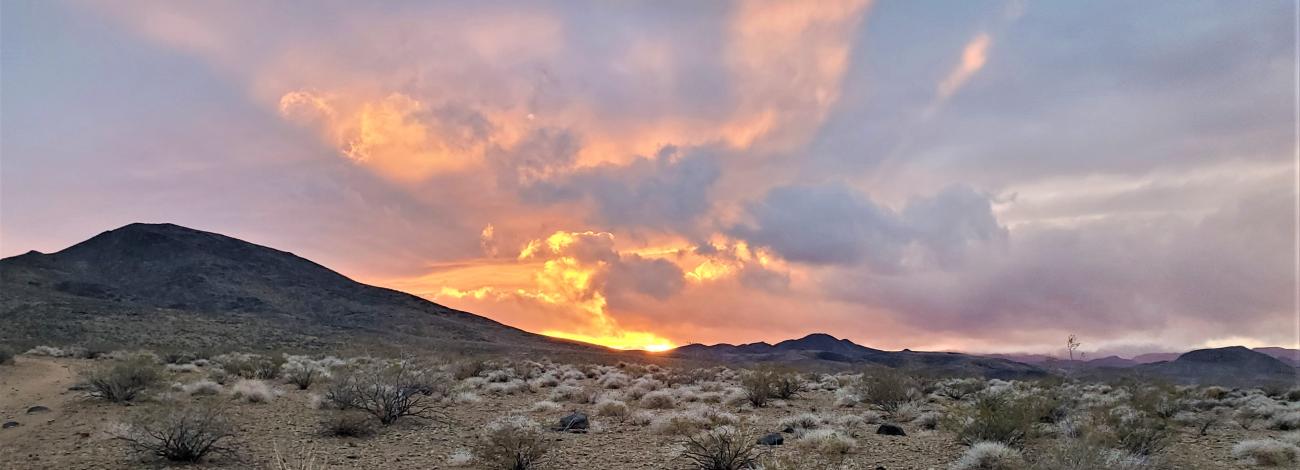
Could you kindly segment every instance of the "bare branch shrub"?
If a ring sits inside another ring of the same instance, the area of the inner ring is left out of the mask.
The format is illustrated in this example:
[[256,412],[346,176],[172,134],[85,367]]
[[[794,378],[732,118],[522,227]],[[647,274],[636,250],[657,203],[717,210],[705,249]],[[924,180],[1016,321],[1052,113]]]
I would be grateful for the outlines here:
[[756,468],[756,435],[738,429],[732,426],[723,426],[687,437],[681,456],[688,462],[691,468],[703,470],[736,470]]
[[378,364],[353,370],[338,377],[332,381],[325,395],[326,399],[342,409],[357,409],[369,413],[386,426],[404,417],[437,418],[437,398],[433,394],[445,392],[448,388],[444,377],[434,375],[405,359],[387,364]]
[[124,433],[118,437],[124,440],[135,450],[174,461],[189,462],[199,462],[206,456],[215,452],[225,452],[229,450],[219,444],[233,434],[221,409],[210,406],[196,405],[173,408],[161,408],[137,415],[128,425]]
[[859,394],[864,402],[878,407],[886,411],[892,412],[898,409],[902,405],[911,401],[911,391],[915,384],[914,380],[900,371],[882,368],[865,372],[858,384]]

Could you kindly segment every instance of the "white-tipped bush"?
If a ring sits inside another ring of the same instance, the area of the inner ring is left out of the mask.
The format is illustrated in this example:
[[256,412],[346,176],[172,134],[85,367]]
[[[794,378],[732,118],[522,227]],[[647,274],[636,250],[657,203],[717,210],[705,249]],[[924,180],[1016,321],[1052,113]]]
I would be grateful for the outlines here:
[[676,401],[671,393],[661,390],[646,393],[639,401],[640,407],[651,409],[673,409],[676,405]]
[[630,423],[639,426],[647,426],[652,424],[656,417],[654,413],[649,411],[642,410],[634,412],[629,416],[628,421]]
[[467,467],[473,464],[474,460],[474,455],[469,449],[458,449],[450,453],[446,461],[447,465],[451,467]]
[[688,435],[709,428],[712,424],[709,418],[701,413],[694,413],[683,411],[674,411],[655,416],[650,425],[651,430],[656,433],[667,435]]
[[519,470],[525,470],[535,468],[549,447],[549,440],[543,433],[537,423],[523,416],[507,416],[496,420],[488,424],[480,438],[478,448],[475,453],[486,467]]
[[58,357],[69,357],[68,353],[62,349],[45,345],[40,345],[29,350],[24,354],[31,356]]
[[915,424],[923,429],[930,430],[936,429],[942,418],[942,413],[930,411],[920,414],[915,421]]
[[624,417],[628,415],[629,409],[626,403],[617,400],[607,399],[601,399],[596,404],[596,412],[598,416],[620,417]]
[[580,402],[584,400],[586,396],[586,391],[581,387],[563,384],[553,389],[549,396],[551,401],[564,402]]
[[821,418],[815,414],[807,413],[800,414],[786,417],[780,420],[777,427],[785,432],[798,434],[810,430],[820,428],[823,423]]
[[559,404],[549,400],[544,400],[534,403],[531,407],[529,411],[541,413],[550,413],[559,411],[563,408]]
[[189,395],[203,396],[220,394],[223,387],[219,384],[210,380],[202,379],[197,381],[187,384],[182,387],[182,391]]
[[1300,459],[1300,448],[1291,444],[1271,439],[1246,440],[1237,444],[1232,449],[1232,455],[1236,458],[1256,466],[1289,467],[1295,465]]
[[459,404],[470,404],[482,402],[483,400],[480,396],[472,392],[459,392],[453,396],[453,401]]
[[798,435],[795,441],[797,447],[816,453],[835,460],[839,460],[856,449],[856,441],[852,438],[839,431],[824,428],[808,430]]
[[1269,429],[1286,431],[1293,430],[1300,430],[1300,411],[1289,411],[1275,414],[1268,419],[1267,426]]
[[164,369],[168,372],[175,373],[192,373],[198,371],[198,367],[194,364],[190,363],[180,364],[169,364],[164,365]]
[[950,470],[1017,470],[1024,467],[1024,461],[1021,452],[998,442],[978,442],[973,445],[956,461],[949,466]]
[[267,383],[261,380],[242,379],[235,383],[231,388],[231,393],[234,398],[245,401],[249,403],[268,403],[274,400],[277,395],[277,391]]

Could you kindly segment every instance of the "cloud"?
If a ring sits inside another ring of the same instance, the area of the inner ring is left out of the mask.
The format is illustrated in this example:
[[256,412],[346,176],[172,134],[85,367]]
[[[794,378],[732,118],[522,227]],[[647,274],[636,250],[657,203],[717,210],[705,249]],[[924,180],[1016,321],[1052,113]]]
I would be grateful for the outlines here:
[[988,33],[982,32],[970,40],[963,48],[960,62],[939,84],[937,88],[937,100],[945,101],[958,91],[968,80],[984,67],[988,57],[988,51],[992,40]]
[[758,246],[768,247],[787,260],[818,265],[855,265],[862,262],[877,271],[890,272],[933,264],[948,266],[957,264],[972,246],[1004,238],[1007,232],[992,215],[990,198],[964,186],[950,187],[932,197],[913,198],[900,213],[876,203],[858,191],[843,185],[832,184],[821,186],[792,186],[773,189],[760,201],[750,205],[746,212],[753,222],[732,227],[731,233]]

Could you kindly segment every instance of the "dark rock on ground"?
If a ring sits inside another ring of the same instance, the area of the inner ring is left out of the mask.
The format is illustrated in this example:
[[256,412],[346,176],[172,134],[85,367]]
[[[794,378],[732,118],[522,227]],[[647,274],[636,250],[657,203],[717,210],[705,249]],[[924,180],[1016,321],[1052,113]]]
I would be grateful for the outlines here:
[[558,431],[585,431],[589,426],[588,416],[583,413],[575,412],[560,419]]
[[898,436],[906,436],[905,432],[901,426],[894,424],[890,424],[886,423],[879,426],[875,434],[885,435]]
[[770,446],[777,445],[783,445],[784,437],[779,433],[770,433],[758,439],[757,444]]
[[36,405],[28,408],[26,412],[28,414],[32,414],[49,412],[51,408],[41,405]]
[[15,421],[8,421],[0,425],[0,429],[6,429],[16,427],[21,425],[19,422]]

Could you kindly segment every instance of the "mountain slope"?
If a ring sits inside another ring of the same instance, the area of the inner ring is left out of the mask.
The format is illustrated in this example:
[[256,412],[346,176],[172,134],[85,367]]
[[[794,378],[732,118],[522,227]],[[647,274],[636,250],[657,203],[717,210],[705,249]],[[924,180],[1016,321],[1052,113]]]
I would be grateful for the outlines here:
[[978,375],[996,378],[1019,378],[1045,376],[1045,372],[1040,368],[1008,360],[945,352],[885,351],[858,345],[847,339],[838,339],[830,335],[817,333],[802,338],[783,341],[774,345],[762,342],[739,345],[723,344],[712,345],[692,344],[673,349],[669,354],[678,357],[737,363],[776,363],[808,367],[836,368],[874,366],[923,368],[930,371],[963,375]]
[[1297,379],[1297,369],[1269,355],[1240,346],[1195,350],[1181,355],[1172,361],[1143,364],[1132,368],[1136,372],[1161,376],[1180,382],[1229,385],[1238,384],[1252,384],[1270,382],[1291,382]]
[[296,255],[229,237],[170,224],[132,224],[99,235],[57,253],[43,254],[35,252],[0,260],[0,342],[26,344],[42,342],[79,343],[98,341],[121,345],[164,346],[173,341],[195,347],[254,346],[270,348],[311,348],[329,346],[405,345],[475,349],[509,346],[590,350],[597,348],[535,335],[472,314],[451,309],[406,293],[362,284]]

